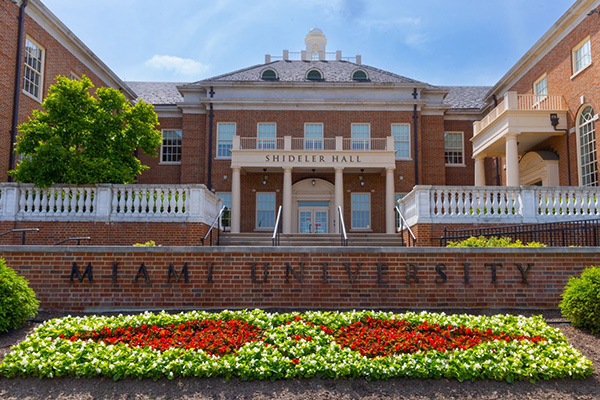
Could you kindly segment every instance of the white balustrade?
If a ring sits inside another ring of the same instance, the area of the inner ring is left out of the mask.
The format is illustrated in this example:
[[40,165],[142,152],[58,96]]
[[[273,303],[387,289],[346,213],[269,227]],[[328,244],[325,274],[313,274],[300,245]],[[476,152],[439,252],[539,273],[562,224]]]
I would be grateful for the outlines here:
[[537,223],[573,220],[591,218],[600,218],[600,189],[576,187],[488,187],[416,186],[413,191],[397,202],[400,209],[411,226],[418,223],[504,223],[508,224],[525,223]]
[[0,220],[41,221],[126,221],[203,222],[210,224],[220,209],[221,200],[203,185],[112,185],[108,184],[89,186],[53,186],[49,188],[38,188],[28,184],[0,183]]

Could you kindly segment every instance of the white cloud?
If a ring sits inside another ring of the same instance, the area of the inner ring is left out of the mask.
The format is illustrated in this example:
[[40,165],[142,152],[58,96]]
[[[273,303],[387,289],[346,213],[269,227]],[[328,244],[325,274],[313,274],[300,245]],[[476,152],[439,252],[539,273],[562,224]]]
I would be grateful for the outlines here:
[[210,67],[194,60],[166,55],[155,55],[144,63],[146,65],[158,69],[171,71],[182,76],[188,76],[193,77],[201,74],[207,71]]

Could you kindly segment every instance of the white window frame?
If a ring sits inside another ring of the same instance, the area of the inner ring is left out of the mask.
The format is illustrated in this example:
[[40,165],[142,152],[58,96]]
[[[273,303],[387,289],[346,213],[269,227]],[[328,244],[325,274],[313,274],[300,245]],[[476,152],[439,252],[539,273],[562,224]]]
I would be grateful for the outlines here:
[[[37,41],[33,40],[30,36],[26,36],[25,46],[23,49],[23,82],[22,80],[23,88],[23,93],[39,102],[41,102],[43,98],[44,78],[46,51],[44,47],[40,45]],[[41,58],[39,61],[40,70],[38,71],[31,65],[27,64],[28,55],[27,46],[27,42],[29,42],[37,48],[41,53]],[[26,89],[28,83],[32,85],[36,84],[27,78],[28,70],[39,77],[38,88],[38,92],[37,96]]]
[[[222,225],[223,230],[228,231],[230,230],[231,224],[231,213],[232,193],[230,192],[216,192],[217,197],[221,198],[223,201],[223,206],[227,206],[228,210],[224,212],[221,219]],[[229,201],[225,201],[224,196],[229,198]]]
[[[351,123],[351,143],[350,150],[361,150],[366,151],[370,150],[371,138],[371,128],[370,123]],[[368,126],[367,138],[354,138],[354,126]],[[355,145],[361,145],[356,147]]]
[[[352,192],[351,195],[351,230],[372,230],[371,222],[372,218],[372,211],[371,192]],[[356,226],[354,216],[354,212],[364,212],[364,210],[354,210],[355,205],[354,198],[355,195],[366,195],[368,198],[368,221],[367,226]]]
[[[257,137],[256,150],[273,150],[277,149],[277,124],[274,122],[257,122]],[[260,130],[261,125],[270,125],[274,126],[274,137],[261,137],[261,128]]]
[[[588,36],[575,46],[572,50],[572,68],[573,74],[571,77],[571,79],[578,75],[587,68],[592,65],[591,41],[590,36]],[[586,58],[586,55],[589,59],[589,62],[577,68],[578,61]],[[578,56],[577,52],[584,48],[587,47],[590,51]]]
[[[318,151],[320,150],[324,150],[324,123],[314,122],[309,123],[304,123],[304,150],[314,150]],[[321,126],[321,138],[307,138],[307,126],[316,126],[318,125]],[[319,143],[320,147],[314,146]],[[308,146],[308,143],[311,143],[311,146]]]
[[[182,147],[182,129],[161,129],[161,135],[162,137],[160,149],[160,160],[159,165],[181,165]],[[180,141],[180,145],[165,145],[165,135],[164,137],[165,132],[179,132]],[[162,156],[166,155],[165,151],[165,147],[174,149],[179,148],[180,149],[179,156],[179,161],[165,161]]]
[[[237,131],[237,127],[235,122],[221,122],[217,123],[217,130],[216,153],[216,159],[231,159],[231,153],[228,154],[230,155],[219,155],[219,146],[220,142],[230,142],[231,144],[229,148],[230,150],[233,146],[233,136],[235,136]],[[222,125],[233,125],[234,129],[233,134],[231,139],[221,139],[220,136],[220,126]]]
[[[265,231],[263,230],[272,231],[275,223],[276,199],[276,192],[257,192],[255,198],[256,202],[255,207],[255,230],[260,231]],[[259,196],[264,194],[273,195],[273,210],[263,209],[259,209]],[[272,211],[273,217],[273,226],[259,226],[259,211],[269,212]]]
[[[450,167],[463,167],[466,165],[465,162],[465,153],[464,136],[464,132],[458,131],[446,131],[448,132],[444,132],[444,150],[445,166]],[[446,152],[450,150],[451,151],[456,151],[456,149],[454,148],[448,149],[446,145],[446,134],[460,134],[461,136],[461,149],[460,149],[462,153],[462,163],[447,163],[446,160]]]
[[[539,77],[533,84],[534,103],[534,107],[539,103],[547,99],[548,95],[547,73],[545,73]],[[544,90],[540,91],[538,85],[543,82],[544,82],[545,85],[543,87]]]
[[[595,185],[591,185],[587,184],[586,186],[597,186],[600,184],[598,174],[599,173],[597,165],[598,159],[596,148],[596,142],[597,138],[595,125],[598,120],[598,114],[594,114],[594,109],[588,104],[584,104],[577,115],[576,124],[577,155],[578,179],[579,186],[584,186],[583,178],[582,170],[584,166],[583,166],[581,161],[582,157],[581,150],[582,145],[581,140],[581,130],[583,126],[589,124],[593,124],[594,142],[592,146],[595,157],[594,161],[596,165],[596,178]],[[592,118],[584,124],[580,124],[580,120],[583,114],[588,108],[591,108]]]
[[[411,160],[411,134],[410,127],[411,127],[409,123],[392,123],[391,126],[391,135],[394,139],[394,148],[396,151],[395,156],[396,160]],[[394,126],[404,126],[408,128],[408,139],[406,140],[397,140],[395,136],[394,135]],[[397,141],[398,143],[407,142],[408,144],[408,156],[406,157],[402,157],[398,155],[398,150],[396,150],[396,145]]]

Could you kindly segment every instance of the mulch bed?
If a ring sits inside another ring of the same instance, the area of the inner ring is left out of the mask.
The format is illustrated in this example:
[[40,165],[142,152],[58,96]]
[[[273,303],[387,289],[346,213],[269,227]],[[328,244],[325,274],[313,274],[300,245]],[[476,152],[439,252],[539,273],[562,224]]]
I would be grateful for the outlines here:
[[[158,381],[125,379],[117,382],[104,378],[80,379],[73,378],[41,379],[0,379],[0,399],[140,399],[301,399],[305,400],[320,399],[526,399],[600,399],[600,336],[571,327],[556,311],[533,312],[520,310],[467,310],[473,314],[510,313],[528,315],[542,313],[552,326],[560,328],[571,344],[594,363],[595,373],[586,380],[555,380],[535,382],[517,382],[510,384],[505,382],[489,381],[462,382],[444,379],[413,380],[397,379],[386,381],[304,379],[300,380],[260,381],[243,382],[234,378],[228,382],[221,378],[162,380]],[[16,332],[0,335],[0,362],[11,347],[21,341],[44,320],[64,316],[64,314],[44,312],[40,314],[35,321]]]

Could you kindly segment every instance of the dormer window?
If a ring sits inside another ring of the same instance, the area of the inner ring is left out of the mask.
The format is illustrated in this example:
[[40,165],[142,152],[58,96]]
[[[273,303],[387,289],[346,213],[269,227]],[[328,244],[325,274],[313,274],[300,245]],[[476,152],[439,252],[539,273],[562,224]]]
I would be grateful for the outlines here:
[[361,70],[355,70],[352,75],[352,79],[356,81],[367,81],[368,79],[368,77],[365,71]]
[[263,71],[261,75],[261,79],[268,80],[275,80],[277,79],[277,75],[275,71],[272,69],[267,69]]
[[306,77],[308,80],[317,81],[323,80],[322,74],[319,70],[313,69],[308,72]]

